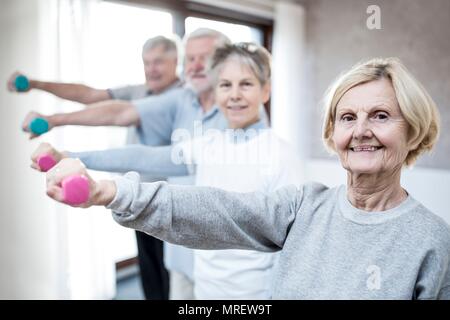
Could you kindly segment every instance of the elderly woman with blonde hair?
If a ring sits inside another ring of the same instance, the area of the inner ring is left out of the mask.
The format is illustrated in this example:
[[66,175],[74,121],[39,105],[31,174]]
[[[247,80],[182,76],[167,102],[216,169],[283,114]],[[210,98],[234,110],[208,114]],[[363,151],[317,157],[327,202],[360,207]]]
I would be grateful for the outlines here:
[[450,299],[450,227],[412,197],[401,185],[400,179],[402,167],[412,165],[423,152],[431,150],[437,139],[439,128],[438,110],[430,97],[397,58],[371,60],[357,65],[337,79],[328,92],[323,137],[327,147],[337,153],[342,165],[348,174],[347,185],[333,188],[316,183],[281,188],[272,193],[245,193],[229,192],[214,188],[174,186],[163,182],[143,184],[135,172],[111,181],[93,181],[79,160],[63,159],[54,170],[47,172],[47,194],[58,201],[62,201],[60,182],[66,177],[75,173],[86,175],[90,180],[91,198],[82,206],[103,205],[112,210],[115,220],[122,225],[146,232],[164,240],[199,249],[245,249],[265,251],[281,251],[277,268],[274,272],[273,299]]

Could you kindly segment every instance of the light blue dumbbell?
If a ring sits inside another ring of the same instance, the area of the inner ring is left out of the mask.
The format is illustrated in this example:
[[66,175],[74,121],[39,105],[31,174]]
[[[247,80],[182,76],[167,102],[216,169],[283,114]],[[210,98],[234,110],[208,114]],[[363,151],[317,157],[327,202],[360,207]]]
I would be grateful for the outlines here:
[[37,135],[40,135],[47,132],[49,130],[49,126],[48,121],[42,118],[36,118],[32,120],[29,125],[29,128],[31,132]]
[[22,75],[18,75],[15,79],[15,81],[14,83],[17,91],[22,92],[27,91],[29,88],[29,81],[27,77]]

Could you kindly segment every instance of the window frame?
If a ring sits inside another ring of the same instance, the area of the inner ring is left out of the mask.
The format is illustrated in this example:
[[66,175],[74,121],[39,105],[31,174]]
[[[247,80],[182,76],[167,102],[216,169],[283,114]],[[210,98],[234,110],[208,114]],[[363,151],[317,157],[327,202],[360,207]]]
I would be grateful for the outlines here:
[[273,26],[273,19],[264,18],[245,13],[190,1],[172,0],[103,0],[106,1],[143,7],[150,9],[164,10],[170,12],[173,16],[174,26],[173,30],[178,36],[183,37],[185,33],[184,23],[186,18],[190,16],[200,18],[215,20],[223,22],[240,24],[259,29],[263,35],[263,44],[270,52],[272,48]]

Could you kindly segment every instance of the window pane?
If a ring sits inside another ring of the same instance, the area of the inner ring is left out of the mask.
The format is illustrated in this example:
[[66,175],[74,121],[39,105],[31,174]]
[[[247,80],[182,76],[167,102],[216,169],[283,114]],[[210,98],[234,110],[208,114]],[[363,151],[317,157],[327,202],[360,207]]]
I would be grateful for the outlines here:
[[185,29],[187,34],[193,31],[198,28],[209,28],[220,31],[229,37],[232,42],[254,42],[258,44],[262,44],[263,40],[263,34],[259,29],[240,24],[228,23],[212,20],[193,17],[188,17],[185,21]]
[[142,46],[147,39],[159,35],[170,36],[172,32],[172,15],[166,12],[106,2],[101,2],[95,9],[92,15],[91,23],[90,48],[89,66],[88,70],[93,70],[87,74],[87,82],[100,84],[107,87],[144,83],[145,79],[144,74],[141,55]]

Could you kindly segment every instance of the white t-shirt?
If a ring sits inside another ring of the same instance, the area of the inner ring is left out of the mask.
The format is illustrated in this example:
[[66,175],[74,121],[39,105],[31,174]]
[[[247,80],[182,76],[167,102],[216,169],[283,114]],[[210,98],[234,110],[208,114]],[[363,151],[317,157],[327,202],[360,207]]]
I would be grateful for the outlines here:
[[[213,134],[194,139],[180,144],[184,161],[189,164],[189,168],[196,173],[196,185],[216,187],[230,191],[245,192],[261,191],[268,192],[275,190],[282,186],[292,184],[299,184],[303,182],[301,169],[297,156],[289,145],[276,136],[271,129],[249,130],[244,131],[237,131],[240,135],[232,137],[232,131],[217,131]],[[194,291],[197,299],[267,299],[271,298],[272,270],[278,253],[268,253],[245,250],[195,250],[194,257]]]

